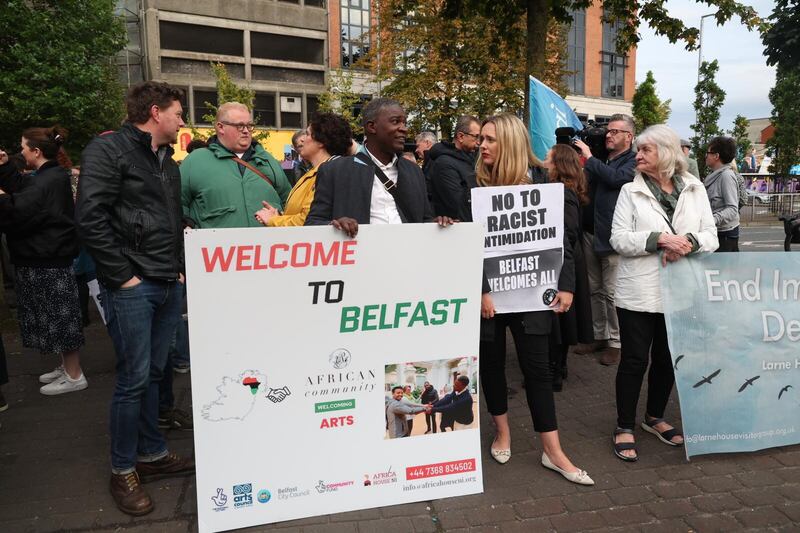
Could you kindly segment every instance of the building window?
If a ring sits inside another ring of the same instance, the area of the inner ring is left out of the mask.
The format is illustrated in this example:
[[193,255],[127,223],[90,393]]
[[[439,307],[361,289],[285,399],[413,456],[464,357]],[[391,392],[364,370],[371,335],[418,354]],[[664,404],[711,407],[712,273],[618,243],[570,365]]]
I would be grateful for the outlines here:
[[325,0],[305,0],[304,5],[310,7],[314,7],[325,8]]
[[314,114],[318,111],[318,95],[306,95],[307,109],[307,117],[309,122],[313,118]]
[[624,99],[625,71],[627,67],[627,57],[618,55],[611,52],[601,52],[602,76],[602,96],[607,98]]
[[324,65],[324,41],[320,39],[255,32],[251,32],[251,57],[274,60],[289,61]]
[[199,52],[201,53],[240,56],[244,56],[243,32],[239,30],[200,25],[180,23],[163,20],[159,22],[160,48],[169,50]]
[[367,54],[369,50],[370,6],[370,0],[341,0],[341,64],[343,68],[353,68],[357,62]]
[[208,120],[202,117],[206,115],[214,115],[214,111],[207,104],[217,106],[218,99],[217,92],[213,90],[194,90],[193,94],[194,102],[193,100],[194,123],[197,124],[213,124],[213,120]]
[[275,93],[262,93],[260,92],[255,95],[253,114],[256,121],[259,126],[272,127],[276,127],[276,116]]
[[302,95],[280,93],[280,106],[281,128],[285,128],[300,129],[302,126]]
[[573,19],[569,31],[567,41],[567,57],[566,70],[570,72],[565,79],[569,94],[582,95],[585,93],[585,73],[586,17],[585,10],[574,10],[571,14]]
[[625,70],[627,67],[627,56],[618,54],[616,48],[617,31],[622,26],[621,23],[612,23],[603,22],[603,45],[600,62],[602,66],[601,85],[601,96],[608,98],[624,99],[625,75]]

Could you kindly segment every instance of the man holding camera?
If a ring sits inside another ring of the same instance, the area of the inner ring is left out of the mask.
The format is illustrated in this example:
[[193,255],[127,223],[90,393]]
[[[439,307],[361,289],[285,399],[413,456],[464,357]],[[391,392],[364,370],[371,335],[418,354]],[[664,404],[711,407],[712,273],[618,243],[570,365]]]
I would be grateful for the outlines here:
[[608,159],[604,162],[593,156],[588,145],[577,139],[574,145],[579,148],[586,161],[584,167],[590,186],[591,203],[585,208],[583,220],[584,237],[584,248],[590,285],[595,343],[582,351],[587,354],[604,348],[599,360],[604,365],[618,364],[620,357],[619,327],[614,302],[615,288],[619,258],[609,243],[614,210],[621,187],[633,180],[635,169],[635,154],[631,149],[635,129],[632,117],[622,114],[616,114],[611,117],[607,130],[605,144],[608,151]]

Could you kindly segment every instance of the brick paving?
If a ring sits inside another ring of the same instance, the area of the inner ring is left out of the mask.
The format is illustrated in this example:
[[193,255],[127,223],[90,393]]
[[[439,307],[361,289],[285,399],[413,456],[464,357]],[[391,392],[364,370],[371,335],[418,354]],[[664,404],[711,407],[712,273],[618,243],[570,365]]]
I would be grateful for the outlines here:
[[[800,445],[748,454],[732,454],[698,457],[687,463],[682,450],[666,447],[651,436],[638,432],[640,461],[626,464],[613,456],[610,442],[615,419],[613,384],[615,369],[603,367],[588,357],[570,356],[570,375],[563,392],[556,395],[562,443],[574,463],[587,470],[596,482],[594,487],[580,487],[539,466],[541,447],[533,432],[514,356],[509,358],[511,386],[517,391],[510,400],[513,457],[507,465],[497,465],[486,452],[493,436],[488,416],[483,409],[481,437],[484,451],[484,494],[323,516],[249,529],[245,531],[356,532],[416,532],[469,531],[473,532],[604,531],[800,531]],[[104,329],[97,319],[88,329],[83,361],[90,386],[86,391],[58,397],[40,396],[37,375],[54,367],[55,360],[21,348],[16,333],[4,333],[12,382],[2,389],[12,407],[0,415],[0,531],[5,533],[61,531],[192,532],[197,530],[194,477],[167,480],[146,485],[156,503],[156,510],[146,517],[132,518],[118,511],[108,493],[108,455],[107,412],[113,384],[113,349]],[[168,436],[172,451],[192,453],[192,433],[171,431]],[[177,375],[175,384],[178,406],[188,410],[191,402],[188,375]],[[677,401],[671,402],[666,416],[674,421],[679,415]]]

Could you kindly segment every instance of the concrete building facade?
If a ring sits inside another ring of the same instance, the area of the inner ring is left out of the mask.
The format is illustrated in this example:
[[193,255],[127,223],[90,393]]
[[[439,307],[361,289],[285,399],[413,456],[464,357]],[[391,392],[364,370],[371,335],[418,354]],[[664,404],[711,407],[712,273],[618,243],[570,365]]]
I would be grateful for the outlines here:
[[215,80],[210,67],[211,62],[223,63],[234,80],[244,83],[256,91],[255,113],[261,126],[273,129],[299,129],[316,109],[318,95],[324,91],[328,67],[328,16],[325,0],[197,0],[190,2],[179,0],[141,0],[137,2],[121,2],[129,12],[137,12],[142,56],[141,75],[144,79],[168,82],[185,90],[187,118],[197,125],[209,124],[203,117],[209,111],[206,102],[216,104]]

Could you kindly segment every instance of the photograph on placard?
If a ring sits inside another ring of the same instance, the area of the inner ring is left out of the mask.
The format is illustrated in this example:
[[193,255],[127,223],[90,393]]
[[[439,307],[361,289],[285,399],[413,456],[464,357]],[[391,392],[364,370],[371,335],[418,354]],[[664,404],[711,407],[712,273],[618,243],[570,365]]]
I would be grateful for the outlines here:
[[466,356],[446,359],[389,364],[385,366],[385,439],[412,437],[478,428],[478,375],[477,356]]

